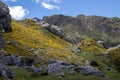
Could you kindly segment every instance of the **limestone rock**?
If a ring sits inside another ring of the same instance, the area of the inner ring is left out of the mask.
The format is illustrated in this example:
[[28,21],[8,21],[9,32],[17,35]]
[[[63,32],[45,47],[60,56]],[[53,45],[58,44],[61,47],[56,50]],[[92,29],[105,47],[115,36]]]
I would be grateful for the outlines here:
[[102,73],[103,72],[99,70],[90,66],[84,65],[86,66],[80,66],[75,68],[74,70],[79,73],[87,75],[97,75],[101,77],[105,77],[106,76]]
[[58,63],[52,63],[48,65],[48,72],[54,73],[58,74],[57,73],[61,72],[62,69],[60,64]]
[[9,13],[9,9],[8,9],[7,5],[6,5],[0,1],[0,33],[2,30],[2,32],[6,31],[4,32],[11,32],[12,31],[11,24],[11,17]]
[[2,37],[2,33],[5,32],[12,32],[11,23],[11,17],[9,13],[9,9],[8,9],[7,5],[5,5],[1,0],[0,3],[0,49],[3,49],[4,47],[4,38]]

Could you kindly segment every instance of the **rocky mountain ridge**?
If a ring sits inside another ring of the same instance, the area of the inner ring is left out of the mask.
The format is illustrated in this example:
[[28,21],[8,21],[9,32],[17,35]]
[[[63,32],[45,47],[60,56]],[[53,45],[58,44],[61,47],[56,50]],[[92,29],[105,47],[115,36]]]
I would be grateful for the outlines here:
[[104,41],[104,47],[109,48],[109,47],[118,45],[120,42],[120,19],[116,17],[111,18],[100,16],[91,16],[79,15],[76,17],[67,16],[63,15],[59,14],[61,15],[58,14],[58,15],[47,16],[43,17],[43,19],[42,20],[50,24],[52,24],[58,26],[65,34],[71,38],[74,38],[79,41],[83,40],[85,38],[90,37],[96,40],[99,40]]

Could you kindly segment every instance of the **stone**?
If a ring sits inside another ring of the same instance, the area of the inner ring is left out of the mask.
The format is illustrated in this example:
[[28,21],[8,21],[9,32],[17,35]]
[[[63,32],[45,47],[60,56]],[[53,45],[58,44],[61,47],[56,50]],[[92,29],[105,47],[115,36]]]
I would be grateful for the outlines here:
[[3,76],[4,80],[10,80],[16,77],[16,76],[12,68],[6,68],[4,65],[4,68],[0,68],[0,73],[2,78]]
[[22,63],[21,67],[30,66],[32,66],[34,64],[34,60],[33,60],[30,58],[21,56],[21,65]]
[[60,61],[61,66],[62,65],[69,66],[70,64],[68,62],[64,61]]
[[6,64],[7,65],[13,65],[14,56],[9,55],[7,56],[6,56],[2,58],[2,62]]
[[103,72],[99,70],[90,66],[84,65],[86,66],[80,66],[75,68],[74,70],[79,73],[87,75],[97,75],[101,77],[107,77],[102,73]]
[[71,68],[74,66],[72,65],[71,65],[66,61],[59,61],[60,64],[62,69],[66,69]]
[[17,46],[18,44],[18,42],[16,41],[7,41],[7,44],[12,44],[10,45]]
[[48,70],[46,66],[44,65],[43,64],[40,68],[41,73],[42,72],[46,72]]
[[5,46],[3,45],[5,44],[4,37],[3,39],[1,32],[0,35],[0,49],[4,49]]
[[47,27],[51,25],[43,21],[40,21],[40,25],[44,27]]
[[30,58],[26,57],[25,58],[25,62],[26,66],[30,66],[34,64],[34,60]]
[[62,69],[60,64],[58,63],[52,63],[48,65],[48,72],[53,73],[57,73],[61,72]]
[[7,65],[14,65],[19,67],[32,66],[34,64],[34,60],[30,58],[21,56],[11,55],[7,55],[9,56],[3,56],[1,61],[3,62],[1,63],[5,63]]
[[81,48],[77,48],[76,51],[77,53],[81,53]]
[[71,75],[78,73],[76,71],[72,70],[68,73],[73,74]]
[[12,68],[9,68],[5,71],[7,71],[7,74],[10,79],[12,79],[16,76]]
[[72,47],[71,51],[79,54],[80,52],[81,54],[81,48],[77,47],[79,48],[75,48],[73,44]]
[[9,13],[9,9],[7,5],[5,5],[1,0],[0,3],[0,26],[1,30],[0,31],[2,30],[6,32],[11,32],[12,31],[11,24],[10,26],[11,22],[11,17]]
[[1,49],[0,52],[1,53],[0,56],[4,56],[6,53],[7,52],[3,49]]
[[4,49],[4,46],[5,42],[3,36],[2,38],[2,33],[7,32],[12,32],[11,23],[11,17],[9,13],[9,9],[7,5],[5,5],[1,0],[0,3],[0,49]]
[[[47,61],[46,62],[50,64],[53,63],[57,63],[59,61],[52,59],[54,58],[49,58],[45,60]],[[46,55],[48,55],[47,53]]]
[[13,62],[13,64],[17,66],[21,66],[22,64],[21,57],[19,56],[15,56]]
[[34,54],[34,64],[38,64],[40,62],[41,56],[40,56],[38,51],[35,51]]
[[75,72],[79,73],[81,69],[80,67],[75,67],[74,70]]
[[0,63],[0,69],[4,69],[6,66],[4,63]]
[[97,42],[97,43],[103,45],[104,43],[104,42],[100,40],[98,41]]
[[41,20],[36,17],[35,17],[33,18],[32,19],[33,22],[37,22]]
[[33,65],[32,66],[32,70],[35,74],[36,73],[40,72],[40,68],[38,68]]
[[7,73],[8,72],[4,69],[2,69],[2,76],[5,80],[9,80]]

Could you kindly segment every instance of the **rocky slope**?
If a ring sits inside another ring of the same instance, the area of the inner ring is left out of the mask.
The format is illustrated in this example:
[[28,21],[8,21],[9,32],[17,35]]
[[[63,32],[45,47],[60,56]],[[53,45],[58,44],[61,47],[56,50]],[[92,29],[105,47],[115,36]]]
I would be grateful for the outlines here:
[[[44,21],[36,18],[32,19],[27,19],[19,21],[13,20],[12,18],[12,24],[11,22],[11,18],[9,14],[9,11],[6,5],[1,2],[0,3],[0,14],[3,16],[0,16],[0,26],[3,32],[9,32],[14,31],[11,33],[7,34],[3,34],[4,39],[5,38],[5,48],[0,51],[0,80],[80,80],[95,80],[93,79],[100,80],[120,80],[120,70],[119,72],[120,60],[119,62],[120,57],[119,55],[120,49],[119,45],[116,47],[111,48],[107,50],[102,46],[103,42],[101,41],[96,42],[93,38],[88,38],[84,40],[77,45],[73,37],[71,40],[71,36],[69,39],[69,35],[66,35],[62,29],[57,26],[47,23]],[[4,45],[1,41],[0,46]],[[72,19],[72,16],[68,18]],[[3,40],[2,36],[0,38]],[[62,18],[65,19],[67,18]],[[11,28],[12,25],[12,30]],[[72,42],[70,43],[67,42]],[[74,45],[71,44],[76,44]]]
[[[4,49],[5,42],[3,36],[2,38],[2,33],[7,32],[5,33],[10,32],[12,32],[11,23],[11,17],[9,13],[9,9],[8,9],[7,5],[6,5],[0,1],[0,59],[3,58],[5,57],[1,54],[5,54],[6,52]],[[10,67],[6,67],[6,64],[2,61],[0,60],[0,79],[3,79],[1,80],[5,79],[6,80],[13,79],[15,76],[13,69]]]
[[79,15],[76,17],[67,16],[63,15],[53,15],[51,16],[46,16],[42,19],[45,21],[50,24],[53,24],[57,26],[62,30],[64,30],[62,31],[66,33],[65,34],[70,37],[75,38],[80,41],[85,38],[90,37],[96,40],[100,40],[104,41],[104,46],[107,48],[111,46],[115,46],[119,44],[120,42],[120,19],[116,17],[110,18],[99,16],[91,16]]
[[[71,75],[77,75],[72,79],[77,79],[80,77],[76,77],[81,74],[82,74],[84,78],[85,75],[83,74],[89,75],[89,77],[85,79],[89,79],[90,76],[93,80],[94,77],[91,76],[96,76],[96,78],[103,79],[103,80],[107,78],[105,74],[100,70],[89,65],[84,65],[79,63],[81,63],[82,55],[81,57],[71,51],[71,44],[68,43],[50,32],[45,28],[41,26],[37,25],[30,19],[26,19],[28,20],[18,21],[12,20],[12,26],[13,32],[8,34],[4,34],[6,41],[5,49],[6,53],[0,53],[0,61],[4,62],[2,63],[4,64],[10,68],[13,67],[13,69],[9,71],[9,69],[6,69],[6,72],[11,72],[4,75],[8,75],[8,74],[12,75],[12,79],[13,78],[16,80],[18,79],[23,80],[23,78],[26,80],[35,80],[33,79],[39,80],[39,79],[43,80],[45,79],[52,78],[52,80],[58,80],[59,78],[63,78],[62,79],[66,77],[69,80]],[[47,77],[45,78],[44,76],[48,76],[48,78]],[[10,76],[6,77],[4,78],[10,78],[8,77]],[[54,77],[53,79],[53,75],[54,73]],[[14,69],[15,73],[13,71]]]
[[[65,79],[70,80],[74,79],[78,80],[79,78],[87,80],[94,80],[94,78],[96,78],[102,80],[108,79],[108,77],[112,79],[113,77],[113,80],[117,78],[119,79],[119,73],[116,72],[112,73],[109,71],[107,71],[108,65],[105,63],[108,59],[102,53],[105,49],[100,45],[92,39],[85,39],[87,40],[81,42],[80,45],[80,51],[82,48],[82,51],[78,52],[73,51],[74,47],[76,51],[77,48],[75,47],[63,40],[59,37],[50,32],[46,28],[41,26],[37,24],[32,20],[30,19],[20,21],[12,20],[12,26],[13,32],[8,34],[4,34],[4,36],[6,40],[5,50],[6,52],[5,54],[1,53],[1,61],[11,68],[12,67],[14,68],[7,74],[12,74],[12,78],[13,76],[15,80],[19,79],[21,80],[25,79],[26,80],[37,80],[41,79],[42,80],[49,79],[54,80]],[[6,69],[6,72],[10,71],[8,70],[10,69]],[[97,51],[93,51],[96,49],[97,49]],[[15,73],[13,71],[14,69]],[[88,77],[85,76],[88,75]],[[104,64],[105,66],[102,65]]]

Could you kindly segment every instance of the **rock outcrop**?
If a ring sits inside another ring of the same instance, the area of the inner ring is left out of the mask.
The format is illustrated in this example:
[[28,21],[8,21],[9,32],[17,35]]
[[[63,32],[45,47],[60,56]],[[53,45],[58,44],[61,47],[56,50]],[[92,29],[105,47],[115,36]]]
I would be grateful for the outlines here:
[[11,17],[9,13],[9,8],[6,6],[8,5],[6,5],[0,1],[0,29],[5,32],[11,32],[12,31],[11,26]]
[[74,38],[68,38],[68,37],[63,30],[59,28],[60,27],[52,24],[50,24],[44,21],[37,18],[33,18],[32,21],[36,24],[42,26],[48,30],[49,31],[63,39],[68,42],[72,43],[73,44],[77,44],[77,40]]
[[75,68],[74,71],[75,71],[79,73],[87,75],[97,75],[102,77],[106,77],[101,71],[93,67],[89,66],[88,66],[84,65],[86,66],[80,66]]
[[9,7],[8,9],[7,5],[4,4],[4,3],[0,1],[0,48],[2,48],[3,50],[4,46],[4,40],[2,36],[3,31],[4,32],[9,33],[7,32],[12,32],[11,23],[11,17],[9,13]]

